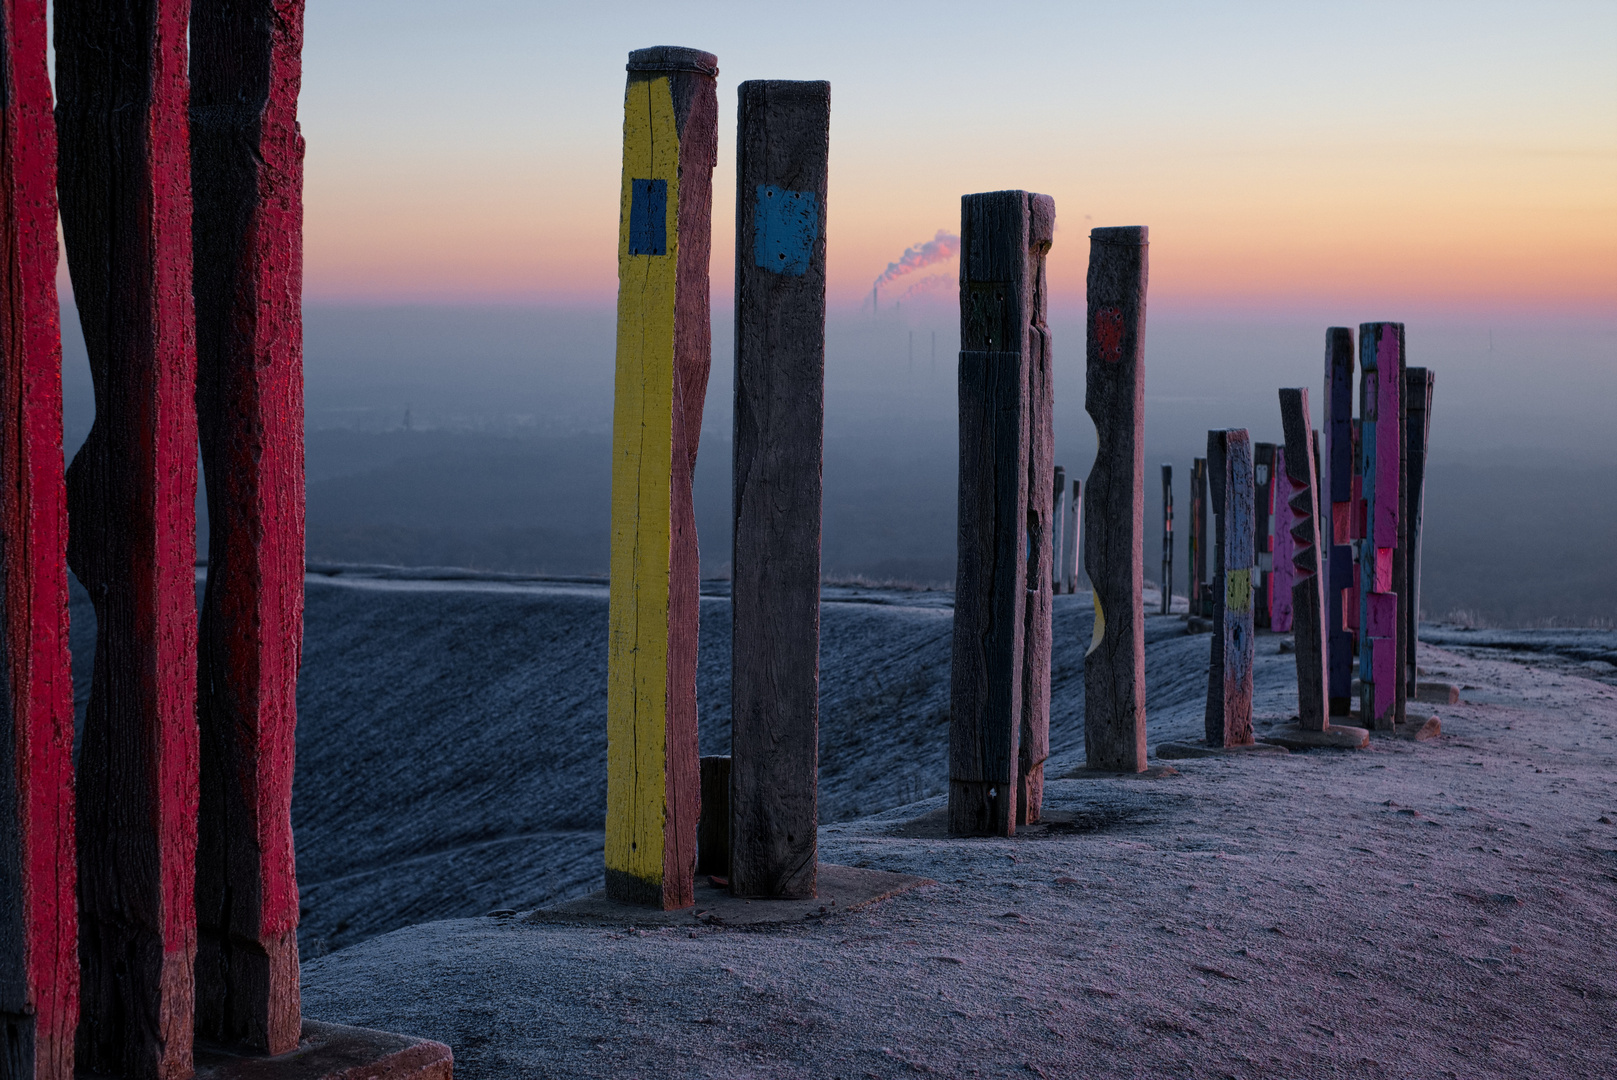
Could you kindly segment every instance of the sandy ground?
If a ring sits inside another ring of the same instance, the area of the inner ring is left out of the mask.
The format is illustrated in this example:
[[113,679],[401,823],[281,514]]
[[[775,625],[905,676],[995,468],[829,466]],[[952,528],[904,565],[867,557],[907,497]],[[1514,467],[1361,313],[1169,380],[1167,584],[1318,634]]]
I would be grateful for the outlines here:
[[[1467,685],[1464,704],[1439,708],[1446,735],[1423,744],[1377,737],[1368,751],[1180,761],[1176,778],[1053,780],[1045,805],[1074,815],[1074,826],[1034,840],[947,840],[904,825],[942,805],[936,797],[821,829],[823,860],[926,875],[939,883],[851,914],[769,929],[687,927],[650,931],[543,925],[510,916],[422,923],[359,942],[303,966],[306,1015],[433,1037],[453,1046],[460,1078],[580,1076],[823,1077],[971,1076],[1306,1077],[1599,1077],[1617,1075],[1617,978],[1612,947],[1617,894],[1617,688],[1562,670],[1427,648],[1422,661],[1432,676]],[[1152,743],[1195,730],[1194,663],[1188,663],[1152,711]],[[1273,724],[1287,707],[1283,664],[1260,655],[1259,716]]]

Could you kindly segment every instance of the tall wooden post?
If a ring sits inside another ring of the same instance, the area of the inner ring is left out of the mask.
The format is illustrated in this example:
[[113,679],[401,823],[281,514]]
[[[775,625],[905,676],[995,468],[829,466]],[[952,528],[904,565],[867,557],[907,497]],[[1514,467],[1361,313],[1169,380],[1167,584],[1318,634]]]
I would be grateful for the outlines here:
[[22,1080],[72,1080],[79,983],[76,912],[72,750],[74,717],[67,631],[66,518],[62,453],[61,360],[57,274],[56,140],[46,59],[46,0],[6,0],[0,15],[0,286],[0,637],[0,713],[7,729],[0,739],[0,1064],[0,1074]]
[[1257,627],[1270,628],[1271,591],[1269,577],[1273,567],[1273,532],[1276,479],[1276,444],[1260,442],[1254,444],[1255,501],[1254,506],[1254,622]]
[[1079,566],[1082,548],[1083,498],[1083,481],[1075,479],[1072,483],[1067,530],[1068,535],[1065,562],[1066,593],[1072,594],[1077,591]]
[[1307,388],[1281,389],[1279,395],[1285,441],[1282,459],[1285,466],[1289,497],[1287,501],[1289,564],[1292,570],[1290,615],[1293,630],[1298,682],[1300,727],[1308,731],[1325,731],[1329,726],[1328,694],[1325,679],[1324,588],[1319,572],[1320,533],[1316,499],[1318,493]]
[[731,837],[730,878],[732,892],[744,896],[813,897],[816,890],[819,606],[824,393],[826,207],[830,96],[828,82],[748,81],[738,89],[733,500]]
[[1329,522],[1322,521],[1322,534],[1329,527],[1326,567],[1326,618],[1327,678],[1330,715],[1346,717],[1350,712],[1354,633],[1349,624],[1357,624],[1356,579],[1352,544],[1356,506],[1354,479],[1356,469],[1353,432],[1353,391],[1354,353],[1353,334],[1350,328],[1332,327],[1326,332],[1324,425],[1325,433],[1325,476],[1322,480],[1321,506],[1330,505]]
[[1088,484],[1089,517],[1085,563],[1094,593],[1095,631],[1085,659],[1085,748],[1089,767],[1138,773],[1146,768],[1143,579],[1143,502],[1144,338],[1148,268],[1148,231],[1142,226],[1092,229],[1087,285],[1088,295],[1086,408],[1097,428],[1097,453]]
[[1363,484],[1366,518],[1360,558],[1361,592],[1360,647],[1361,717],[1371,729],[1392,729],[1399,720],[1399,705],[1403,683],[1398,584],[1401,560],[1397,558],[1401,536],[1402,504],[1404,329],[1399,323],[1368,323],[1360,325],[1361,396]]
[[299,913],[290,818],[303,600],[304,540],[303,398],[301,305],[303,144],[295,114],[301,71],[303,0],[193,0],[190,39],[194,286],[197,328],[197,416],[209,506],[209,568],[199,634],[200,802],[197,873],[197,1031],[200,1038],[272,1055],[297,1047],[301,1022],[296,931]]
[[1066,489],[1066,473],[1064,467],[1056,466],[1054,472],[1052,524],[1052,589],[1054,593],[1061,593],[1064,587],[1065,559],[1065,543],[1067,532],[1065,525]]
[[1189,611],[1192,616],[1210,617],[1210,597],[1208,593],[1208,570],[1207,459],[1198,457],[1193,459],[1190,477],[1190,534],[1188,543],[1190,604]]
[[69,563],[93,600],[98,621],[95,666],[79,761],[77,791],[82,1008],[77,1043],[78,1069],[141,1076],[187,1076],[192,1060],[197,788],[195,517],[197,447],[187,84],[187,0],[78,0],[55,8],[61,217],[71,275],[94,382],[96,413],[91,431],[68,471]]
[[1274,505],[1271,569],[1266,577],[1269,581],[1269,628],[1276,633],[1291,633],[1293,617],[1292,595],[1295,573],[1292,561],[1296,550],[1290,532],[1295,523],[1289,502],[1295,492],[1287,471],[1285,445],[1279,445],[1275,450]]
[[1405,616],[1403,624],[1406,695],[1413,696],[1416,691],[1418,626],[1420,615],[1421,536],[1424,506],[1424,477],[1429,436],[1433,380],[1432,371],[1422,367],[1406,368],[1404,402],[1405,424],[1405,463],[1406,479],[1404,517],[1406,532],[1406,574],[1402,585]]
[[1173,491],[1173,472],[1171,464],[1162,464],[1165,506],[1164,521],[1163,553],[1164,557],[1163,576],[1164,592],[1162,614],[1171,614],[1175,571],[1175,503]]
[[711,237],[711,175],[716,159],[716,58],[696,50],[661,46],[630,53],[625,103],[624,150],[620,208],[618,325],[613,444],[608,677],[608,795],[605,857],[607,893],[616,899],[674,909],[693,904],[699,793],[695,684],[699,589],[699,567],[691,491],[711,347],[708,271]]
[[1213,633],[1205,723],[1207,744],[1215,747],[1248,745],[1253,742],[1251,719],[1253,685],[1254,639],[1253,608],[1254,470],[1250,437],[1245,428],[1210,431],[1208,437],[1208,470],[1215,522],[1213,601]]
[[959,544],[952,658],[949,824],[955,835],[1011,835],[1017,823],[1038,820],[1038,807],[1017,804],[1042,797],[1042,763],[1048,751],[1049,662],[1051,549],[1046,482],[1052,471],[1050,355],[1044,268],[1054,229],[1054,200],[1022,190],[965,195],[962,200],[960,276],[961,346],[959,369]]

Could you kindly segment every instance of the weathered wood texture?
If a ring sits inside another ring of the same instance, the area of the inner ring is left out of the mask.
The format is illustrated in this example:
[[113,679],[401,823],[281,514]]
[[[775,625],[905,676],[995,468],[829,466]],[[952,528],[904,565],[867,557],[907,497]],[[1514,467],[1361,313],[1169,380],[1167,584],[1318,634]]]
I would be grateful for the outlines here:
[[728,756],[706,756],[700,758],[701,812],[699,820],[697,873],[729,877],[730,869],[731,795],[732,758]]
[[818,671],[824,388],[826,206],[831,86],[826,82],[748,81],[738,89],[733,500],[732,659],[731,890],[739,896],[805,898],[815,896],[817,859]]
[[1325,436],[1325,474],[1321,481],[1322,519],[1329,505],[1329,517],[1321,521],[1322,542],[1326,545],[1327,684],[1331,715],[1346,716],[1350,712],[1354,638],[1349,622],[1356,624],[1357,608],[1353,547],[1354,481],[1356,462],[1353,435],[1353,400],[1354,346],[1352,329],[1334,326],[1326,331],[1324,424]]
[[699,568],[691,492],[711,351],[708,267],[711,243],[712,171],[716,161],[716,60],[710,53],[660,46],[630,53],[625,101],[624,150],[620,205],[618,329],[614,409],[608,667],[608,796],[605,862],[607,890],[616,899],[674,909],[692,904],[699,800],[695,686]]
[[1144,226],[1093,229],[1087,281],[1086,409],[1097,427],[1097,454],[1089,477],[1085,564],[1094,594],[1096,632],[1085,658],[1085,744],[1088,767],[1138,773],[1146,768],[1143,579],[1143,506],[1144,338],[1148,268],[1148,231]]
[[1064,568],[1066,583],[1066,591],[1069,595],[1077,591],[1082,548],[1083,498],[1083,482],[1079,480],[1072,480],[1071,497],[1067,513],[1068,518]]
[[1161,579],[1161,614],[1170,615],[1173,583],[1174,507],[1172,483],[1172,465],[1165,463],[1161,465],[1163,500],[1162,564]]
[[1064,467],[1056,466],[1054,472],[1052,512],[1052,550],[1053,554],[1052,579],[1052,593],[1061,593],[1064,588],[1065,569],[1067,565],[1065,557],[1068,530],[1066,526],[1066,475]]
[[298,910],[291,819],[297,676],[301,650],[304,553],[303,393],[301,304],[303,143],[295,114],[301,73],[303,0],[193,0],[190,32],[194,288],[197,328],[197,419],[209,508],[209,566],[199,633],[200,803],[197,870],[197,1035],[206,1041],[280,1055],[296,1048],[301,1024],[296,933]]
[[1271,594],[1269,577],[1273,566],[1273,523],[1274,513],[1276,444],[1259,442],[1254,444],[1254,567],[1253,580],[1254,602],[1254,622],[1257,627],[1270,629],[1270,614]]
[[1321,542],[1317,496],[1318,490],[1307,388],[1280,389],[1279,396],[1285,442],[1280,458],[1285,467],[1287,563],[1289,567],[1290,615],[1298,677],[1299,723],[1304,730],[1323,731],[1329,727],[1329,703],[1325,680],[1324,591],[1318,557]]
[[1398,599],[1403,498],[1403,437],[1404,327],[1397,323],[1367,323],[1360,326],[1362,483],[1365,508],[1365,529],[1360,558],[1361,614],[1359,632],[1361,715],[1370,728],[1389,731],[1399,722],[1403,686],[1400,612]]
[[1424,476],[1429,438],[1433,380],[1432,371],[1422,367],[1408,367],[1405,373],[1404,413],[1405,417],[1405,468],[1406,478],[1404,516],[1406,537],[1406,572],[1403,580],[1404,648],[1406,698],[1415,696],[1417,681],[1418,624],[1420,617],[1421,536],[1424,510]]
[[178,0],[80,0],[55,7],[61,223],[94,386],[95,422],[66,475],[70,515],[69,564],[89,593],[98,616],[95,667],[78,765],[77,807],[82,1003],[76,1053],[78,1069],[142,1077],[183,1077],[191,1071],[196,911],[194,895],[197,801],[195,515],[197,447],[187,72],[188,1]]
[[0,282],[0,583],[0,708],[6,729],[0,745],[0,1067],[6,1080],[72,1080],[73,1040],[79,1011],[73,800],[73,703],[67,632],[66,517],[62,452],[61,351],[57,289],[56,142],[48,75],[45,0],[5,0],[0,20]]
[[1213,633],[1205,724],[1207,744],[1217,747],[1253,744],[1251,717],[1255,642],[1253,616],[1254,599],[1252,586],[1255,476],[1250,436],[1244,428],[1208,432],[1208,468],[1214,523]]
[[1193,458],[1190,477],[1189,527],[1190,531],[1187,547],[1189,563],[1189,611],[1191,615],[1209,617],[1211,613],[1208,571],[1208,515],[1207,458]]
[[1042,763],[1048,751],[1048,721],[1051,548],[1046,482],[1053,467],[1049,334],[1046,323],[1045,257],[1053,237],[1054,205],[1050,198],[1020,190],[965,195],[962,200],[960,276],[961,346],[959,369],[960,452],[957,581],[952,651],[949,828],[955,835],[1011,835],[1018,821],[1038,820],[1037,807],[1017,807],[1022,798],[1042,797]]
[[1274,513],[1272,535],[1272,565],[1269,575],[1269,628],[1277,633],[1290,633],[1292,629],[1292,588],[1296,577],[1292,561],[1295,551],[1291,530],[1295,522],[1289,502],[1295,492],[1287,471],[1285,445],[1275,448]]

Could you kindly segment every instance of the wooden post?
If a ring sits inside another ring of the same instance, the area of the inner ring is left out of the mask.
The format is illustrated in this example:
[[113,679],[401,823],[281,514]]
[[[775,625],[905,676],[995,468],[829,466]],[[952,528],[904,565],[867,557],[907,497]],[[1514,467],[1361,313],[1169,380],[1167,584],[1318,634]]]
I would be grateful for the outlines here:
[[1174,513],[1172,482],[1172,465],[1165,463],[1161,465],[1163,492],[1162,570],[1161,579],[1161,614],[1166,615],[1171,614],[1172,583],[1173,579],[1173,537]]
[[1325,476],[1321,482],[1321,504],[1330,506],[1329,520],[1321,522],[1322,535],[1329,526],[1326,566],[1326,614],[1327,682],[1331,715],[1345,717],[1350,713],[1354,638],[1350,623],[1357,623],[1356,580],[1353,551],[1355,505],[1354,478],[1356,469],[1354,448],[1352,391],[1354,364],[1353,332],[1348,328],[1334,327],[1327,330],[1325,353]]
[[1144,338],[1148,268],[1148,232],[1142,227],[1093,229],[1087,282],[1088,304],[1086,409],[1097,426],[1097,452],[1088,483],[1090,514],[1097,520],[1089,527],[1085,563],[1094,594],[1095,631],[1084,662],[1086,756],[1089,767],[1136,773],[1146,768],[1143,581],[1143,502]]
[[961,344],[959,367],[960,453],[957,581],[952,656],[949,828],[954,835],[1011,835],[1018,821],[1037,820],[1037,807],[1018,807],[1019,796],[1042,796],[1042,762],[1048,746],[1049,597],[1040,580],[1050,578],[1050,536],[1045,483],[1052,470],[1050,355],[1045,316],[1044,264],[1054,231],[1054,200],[1022,190],[965,195],[962,200],[960,276]]
[[21,1080],[71,1080],[74,1073],[73,1038],[79,1015],[72,757],[74,715],[67,629],[66,518],[62,450],[61,353],[57,289],[56,138],[47,65],[46,0],[6,0],[0,19],[0,225],[0,597],[0,711],[7,729],[0,739],[0,974],[0,1073]]
[[1210,596],[1208,587],[1207,458],[1193,458],[1190,480],[1190,534],[1188,546],[1189,564],[1189,614],[1195,616],[1210,617]]
[[1402,323],[1367,323],[1360,326],[1361,397],[1363,484],[1366,518],[1360,557],[1361,593],[1360,645],[1361,715],[1367,728],[1389,730],[1396,726],[1403,683],[1397,584],[1401,560],[1397,560],[1402,518],[1402,390],[1404,378],[1404,333]]
[[732,757],[725,755],[700,757],[701,813],[699,821],[697,874],[715,875],[728,879],[730,872],[731,793]]
[[1052,550],[1053,554],[1052,575],[1052,592],[1058,594],[1063,591],[1066,562],[1065,557],[1065,544],[1067,531],[1065,526],[1066,482],[1066,475],[1064,467],[1056,466],[1054,472],[1054,490],[1052,519]]
[[1290,633],[1293,625],[1292,589],[1296,578],[1293,562],[1295,551],[1291,530],[1296,523],[1290,504],[1295,491],[1287,471],[1286,446],[1277,446],[1275,454],[1274,495],[1274,512],[1272,534],[1272,568],[1269,574],[1269,628],[1277,633]]
[[1327,686],[1325,680],[1324,591],[1318,563],[1320,536],[1315,465],[1307,388],[1281,389],[1279,395],[1285,443],[1282,458],[1290,491],[1286,509],[1290,519],[1287,536],[1292,573],[1290,614],[1293,628],[1298,684],[1300,726],[1306,731],[1323,731],[1330,727]]
[[303,0],[194,0],[190,30],[194,291],[196,304],[198,424],[209,506],[208,575],[199,633],[200,804],[197,873],[197,1033],[204,1040],[274,1055],[297,1048],[301,1023],[296,932],[299,911],[290,816],[303,600],[304,500],[301,292],[303,143],[295,116],[301,69]]
[[1268,577],[1273,568],[1273,530],[1276,459],[1276,444],[1264,442],[1254,443],[1255,500],[1254,505],[1254,622],[1257,627],[1270,628],[1270,612],[1271,592]]
[[197,781],[195,527],[197,449],[187,74],[188,0],[82,0],[56,8],[55,34],[62,229],[94,384],[96,415],[89,436],[68,470],[69,563],[94,602],[97,619],[95,666],[78,766],[77,805],[82,1003],[76,1055],[79,1070],[143,1076],[188,1076],[192,1063]]
[[1251,719],[1254,651],[1253,601],[1254,477],[1251,440],[1246,429],[1228,429],[1208,432],[1208,470],[1215,522],[1214,531],[1213,634],[1205,724],[1207,744],[1216,747],[1248,745],[1253,743]]
[[1406,478],[1404,517],[1406,524],[1406,573],[1403,584],[1405,602],[1404,647],[1406,696],[1414,696],[1418,679],[1417,662],[1418,625],[1420,617],[1421,536],[1424,506],[1424,475],[1429,437],[1433,379],[1431,370],[1421,367],[1406,368],[1405,385],[1405,446]]
[[729,879],[736,896],[808,898],[815,896],[817,856],[818,668],[824,387],[826,205],[831,85],[825,82],[748,81],[738,89],[733,500],[731,837]]
[[1068,512],[1068,536],[1065,560],[1066,592],[1071,595],[1077,591],[1082,544],[1083,498],[1083,484],[1081,480],[1072,480],[1071,497]]
[[711,175],[716,159],[716,59],[710,54],[674,46],[632,51],[628,65],[620,210],[618,323],[613,445],[608,674],[608,797],[605,854],[607,893],[615,899],[673,909],[693,904],[699,790],[695,684],[699,589],[699,567],[691,491],[711,349],[708,271],[711,236]]

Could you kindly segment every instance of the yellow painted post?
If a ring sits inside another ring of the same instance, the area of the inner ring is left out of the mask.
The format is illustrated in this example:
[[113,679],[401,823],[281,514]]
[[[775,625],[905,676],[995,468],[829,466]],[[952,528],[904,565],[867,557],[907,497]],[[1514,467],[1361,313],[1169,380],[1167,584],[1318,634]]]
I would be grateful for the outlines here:
[[619,291],[613,444],[608,675],[608,799],[605,856],[607,892],[614,899],[672,909],[692,905],[700,802],[695,689],[699,591],[699,566],[692,501],[692,485],[711,351],[709,290],[712,172],[716,159],[716,57],[690,48],[660,47],[631,52],[627,69],[619,245]]

